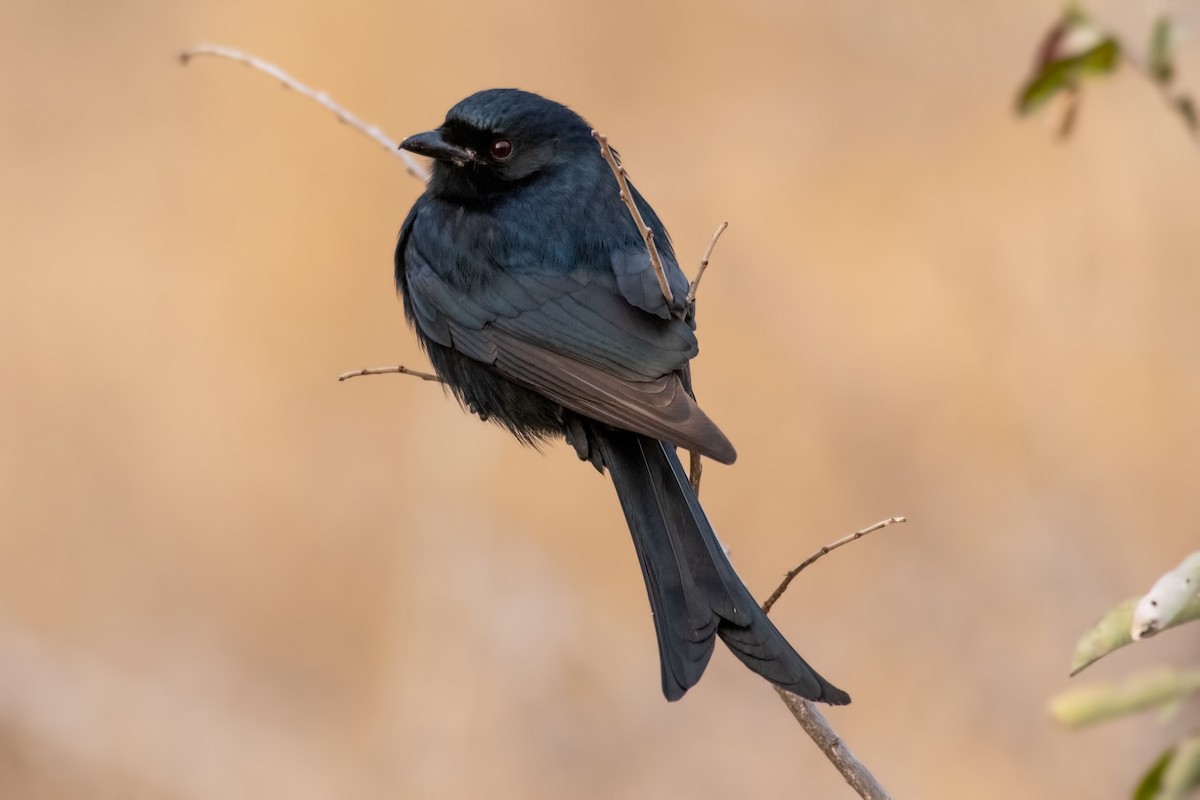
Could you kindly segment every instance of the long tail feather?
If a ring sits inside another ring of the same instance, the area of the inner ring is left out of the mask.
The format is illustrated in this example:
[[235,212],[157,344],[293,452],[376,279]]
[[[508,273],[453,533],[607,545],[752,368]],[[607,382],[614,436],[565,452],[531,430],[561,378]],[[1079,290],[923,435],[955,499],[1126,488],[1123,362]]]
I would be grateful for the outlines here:
[[695,495],[673,446],[633,433],[606,428],[593,433],[613,481],[633,537],[649,595],[660,652],[663,691],[668,700],[677,700],[699,680],[708,662],[717,636],[753,671],[777,685],[807,699],[838,705],[849,703],[849,696],[823,679],[795,651],[760,608],[730,565]]

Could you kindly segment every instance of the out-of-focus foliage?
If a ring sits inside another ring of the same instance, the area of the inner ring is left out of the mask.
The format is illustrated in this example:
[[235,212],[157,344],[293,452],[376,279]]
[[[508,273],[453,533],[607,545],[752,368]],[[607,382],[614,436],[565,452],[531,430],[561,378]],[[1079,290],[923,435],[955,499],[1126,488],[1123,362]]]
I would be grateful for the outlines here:
[[1156,800],[1162,787],[1163,775],[1175,752],[1175,748],[1173,744],[1156,760],[1145,774],[1134,791],[1133,800]]
[[1139,674],[1119,685],[1099,685],[1070,690],[1057,695],[1051,702],[1050,709],[1055,720],[1067,728],[1076,729],[1147,710],[1174,706],[1200,691],[1200,670],[1181,673],[1173,670],[1158,670]]
[[1080,82],[1086,78],[1108,74],[1116,70],[1120,61],[1121,45],[1113,36],[1105,34],[1077,9],[1068,9],[1063,16],[1047,33],[1038,52],[1034,72],[1019,94],[1017,108],[1022,115],[1036,111],[1061,92],[1075,93],[1079,90]]
[[[1041,40],[1033,73],[1018,93],[1017,110],[1022,116],[1032,114],[1059,95],[1067,100],[1059,131],[1064,138],[1074,130],[1085,80],[1114,74],[1123,61],[1140,71],[1158,88],[1165,101],[1195,136],[1199,128],[1195,104],[1191,96],[1172,87],[1177,72],[1174,55],[1175,24],[1164,15],[1153,24],[1144,58],[1139,60],[1116,35],[1101,28],[1076,5],[1069,6]],[[1200,575],[1195,563],[1200,554],[1193,554],[1174,572],[1164,575],[1146,595],[1128,599],[1113,609],[1079,639],[1072,658],[1072,677],[1108,653],[1166,629],[1200,618],[1200,599],[1194,591]],[[1051,714],[1065,727],[1079,727],[1157,707],[1178,707],[1200,689],[1200,673],[1157,672],[1140,675],[1119,687],[1095,687],[1065,692],[1051,700]],[[1200,734],[1194,734],[1173,745],[1151,766],[1134,792],[1135,800],[1178,800],[1200,785]]]
[[[1200,553],[1192,553],[1176,568],[1162,576],[1146,595],[1130,598],[1118,605],[1080,639],[1072,660],[1072,676],[1106,654],[1131,643],[1149,638],[1165,630],[1200,618],[1200,596],[1195,592],[1200,576]],[[1184,671],[1160,669],[1141,673],[1116,686],[1093,686],[1062,692],[1050,701],[1050,714],[1064,727],[1075,729],[1153,709],[1162,709],[1165,718],[1171,717],[1200,691],[1200,669]],[[1134,791],[1134,800],[1181,800],[1200,784],[1200,732],[1193,732],[1172,746],[1152,764]]]
[[1019,114],[1030,115],[1060,95],[1067,101],[1059,132],[1065,137],[1073,131],[1085,81],[1113,74],[1123,62],[1144,73],[1160,90],[1169,107],[1178,114],[1192,134],[1197,133],[1197,116],[1194,102],[1189,94],[1174,90],[1172,85],[1176,72],[1174,53],[1176,26],[1168,16],[1159,17],[1152,27],[1144,60],[1140,60],[1118,36],[1104,29],[1079,7],[1069,6],[1043,37],[1036,56],[1033,71],[1018,93],[1016,107]]
[[[1135,608],[1143,596],[1139,595],[1127,599],[1105,614],[1099,622],[1080,637],[1071,660],[1071,676],[1077,674],[1104,656],[1133,642],[1131,628]],[[1194,598],[1189,601],[1175,618],[1162,628],[1165,630],[1200,618],[1200,598]]]
[[1170,82],[1174,76],[1175,68],[1172,61],[1173,35],[1173,29],[1170,20],[1165,17],[1159,17],[1152,28],[1147,67],[1150,74],[1156,82],[1165,84]]
[[1139,639],[1148,638],[1164,630],[1200,618],[1200,597],[1195,589],[1200,583],[1200,551],[1190,555],[1175,569],[1161,577],[1148,593],[1127,599],[1112,609],[1079,639],[1072,657],[1071,676],[1075,675],[1102,657]]
[[1134,800],[1186,800],[1200,784],[1200,734],[1186,738],[1167,749],[1154,763],[1137,786],[1133,796]]

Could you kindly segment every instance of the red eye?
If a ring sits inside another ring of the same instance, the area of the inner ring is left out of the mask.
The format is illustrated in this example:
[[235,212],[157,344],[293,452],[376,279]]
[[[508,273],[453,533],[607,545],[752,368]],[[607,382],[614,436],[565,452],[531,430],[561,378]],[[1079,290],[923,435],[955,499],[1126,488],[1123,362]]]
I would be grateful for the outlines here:
[[513,149],[512,143],[507,139],[501,138],[492,142],[490,146],[490,153],[493,158],[498,161],[502,161],[507,159],[512,155]]

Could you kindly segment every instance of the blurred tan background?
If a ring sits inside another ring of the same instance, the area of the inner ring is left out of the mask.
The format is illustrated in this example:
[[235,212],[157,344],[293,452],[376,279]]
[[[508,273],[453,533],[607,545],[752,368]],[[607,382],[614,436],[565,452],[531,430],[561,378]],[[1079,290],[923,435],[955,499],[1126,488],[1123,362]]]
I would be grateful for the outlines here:
[[[1177,729],[1146,717],[1074,735],[1054,729],[1045,712],[1077,636],[1114,602],[1144,589],[1200,541],[1200,152],[1149,85],[1129,73],[1088,90],[1074,141],[1054,140],[1055,113],[1018,122],[1010,106],[1057,2],[616,2],[334,3],[9,0],[0,11],[0,796],[7,798],[604,798],[853,797],[771,692],[720,648],[704,681],[678,705],[662,701],[649,607],[612,487],[560,445],[540,456],[466,415],[434,386],[394,375],[336,383],[349,368],[424,363],[391,288],[393,237],[420,187],[393,158],[310,103],[236,64],[204,60],[182,70],[174,53],[200,39],[238,46],[277,62],[398,138],[436,125],[451,104],[478,88],[519,85],[571,104],[612,139],[693,266],[718,220],[732,221],[702,291],[699,395],[740,449],[736,467],[707,470],[702,499],[750,588],[765,597],[788,567],[831,539],[895,513],[911,521],[834,554],[804,574],[774,613],[802,654],[855,697],[831,721],[898,798],[1122,798]],[[1185,628],[1105,660],[1079,681],[1115,679],[1149,663],[1195,663],[1198,631]],[[1158,6],[1130,0],[1091,6],[1138,43]],[[1180,77],[1200,90],[1200,59],[1193,39]],[[1169,7],[1197,26],[1194,4]]]

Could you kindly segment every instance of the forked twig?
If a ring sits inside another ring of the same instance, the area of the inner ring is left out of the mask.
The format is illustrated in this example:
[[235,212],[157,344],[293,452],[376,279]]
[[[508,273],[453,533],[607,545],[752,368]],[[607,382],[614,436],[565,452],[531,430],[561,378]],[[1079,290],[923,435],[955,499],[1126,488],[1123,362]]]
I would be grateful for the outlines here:
[[334,113],[339,121],[371,138],[403,161],[408,173],[426,183],[429,179],[429,174],[409,153],[398,149],[400,145],[384,134],[378,126],[369,125],[329,97],[327,93],[310,88],[274,64],[226,46],[207,44],[199,44],[179,54],[179,59],[185,67],[196,56],[209,56],[236,61],[276,79],[285,87],[305,96]]
[[621,197],[634,220],[648,252],[650,260],[664,298],[669,308],[673,306],[674,300],[654,238],[653,232],[646,223],[635,201],[627,180],[627,174],[609,145],[605,136],[594,130],[592,134],[599,146],[602,154],[618,182]]
[[[778,687],[774,688],[800,725],[853,789],[865,800],[890,800],[890,796],[869,770],[849,749],[833,729],[814,703]],[[907,520],[902,516],[895,516],[851,534],[823,547],[788,573],[775,591],[762,605],[763,612],[768,614],[771,608],[787,589],[792,580],[804,569],[831,551],[880,529]]]
[[338,377],[339,383],[354,377],[385,374],[400,374],[409,375],[426,381],[442,383],[441,379],[436,375],[411,369],[401,365],[396,366],[376,368],[368,368],[347,372]]
[[768,614],[772,607],[782,596],[794,578],[802,571],[820,558],[832,551],[871,533],[889,526],[893,524],[907,522],[906,517],[900,516],[894,516],[846,536],[828,545],[824,546],[787,573],[781,583],[772,594],[762,605],[763,612]]

